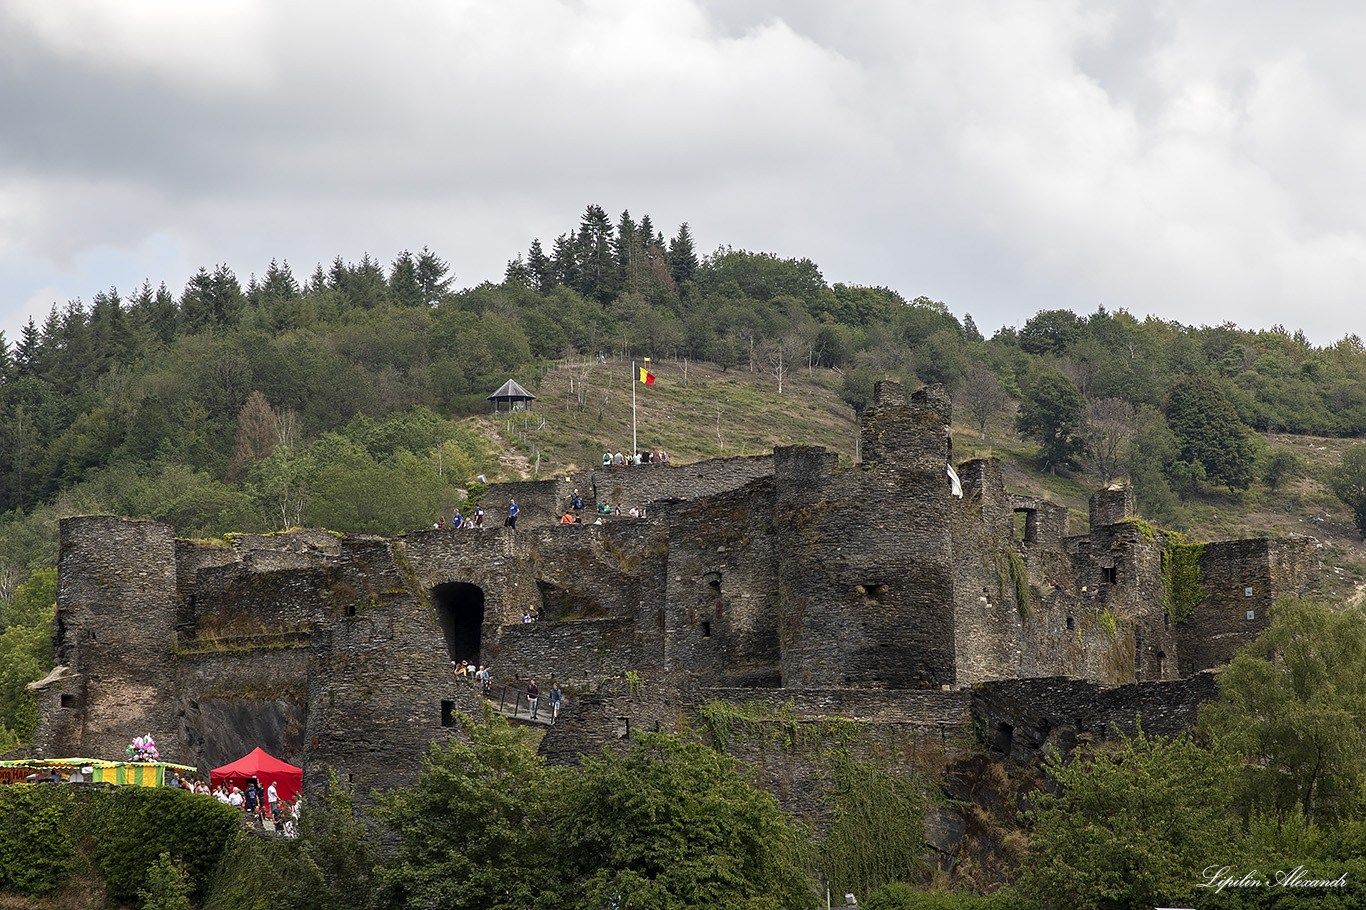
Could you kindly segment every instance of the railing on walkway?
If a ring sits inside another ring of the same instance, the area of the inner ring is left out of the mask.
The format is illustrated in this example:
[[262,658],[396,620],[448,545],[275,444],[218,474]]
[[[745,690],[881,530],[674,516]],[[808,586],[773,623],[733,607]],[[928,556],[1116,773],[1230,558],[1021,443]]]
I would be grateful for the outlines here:
[[490,682],[487,686],[483,686],[477,679],[465,676],[456,678],[471,688],[481,692],[483,698],[495,707],[498,712],[510,717],[540,721],[547,723],[553,723],[553,709],[548,699],[548,690],[539,696],[537,715],[532,717],[530,699],[524,690],[506,684]]

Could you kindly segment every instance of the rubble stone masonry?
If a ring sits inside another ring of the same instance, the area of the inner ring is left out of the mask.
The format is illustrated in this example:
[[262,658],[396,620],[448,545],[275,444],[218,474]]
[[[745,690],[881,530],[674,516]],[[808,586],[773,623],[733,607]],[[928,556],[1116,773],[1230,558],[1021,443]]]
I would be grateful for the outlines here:
[[[211,768],[258,746],[304,767],[309,792],[337,773],[360,791],[414,781],[424,749],[456,733],[458,713],[481,710],[475,692],[452,674],[455,661],[489,664],[499,685],[559,682],[567,695],[561,723],[547,730],[539,748],[554,761],[625,744],[632,730],[683,730],[708,700],[747,704],[813,727],[836,720],[860,724],[897,755],[962,749],[979,728],[998,752],[1024,758],[1051,740],[1131,728],[1137,716],[1153,731],[1179,730],[1214,689],[1210,673],[1264,628],[1275,597],[1313,591],[1319,574],[1316,544],[1307,538],[1209,543],[1200,557],[1202,601],[1187,622],[1173,622],[1165,606],[1161,562],[1166,537],[1135,520],[1132,492],[1113,486],[1092,498],[1088,532],[1071,536],[1066,508],[1008,492],[996,461],[973,460],[954,465],[962,496],[954,493],[949,397],[937,386],[908,394],[884,381],[862,420],[863,463],[845,467],[821,447],[786,446],[765,457],[608,469],[536,483],[494,485],[484,498],[490,517],[483,530],[423,530],[392,539],[303,531],[202,542],[177,540],[170,526],[94,515],[63,520],[55,643],[60,672],[38,691],[42,712],[36,743],[42,754],[118,757],[132,737],[152,732],[167,758]],[[795,808],[811,809],[816,778],[789,754],[769,778]],[[645,505],[643,518],[611,515],[603,525],[555,523],[575,487],[593,507]],[[516,530],[501,525],[511,497],[523,507]]]

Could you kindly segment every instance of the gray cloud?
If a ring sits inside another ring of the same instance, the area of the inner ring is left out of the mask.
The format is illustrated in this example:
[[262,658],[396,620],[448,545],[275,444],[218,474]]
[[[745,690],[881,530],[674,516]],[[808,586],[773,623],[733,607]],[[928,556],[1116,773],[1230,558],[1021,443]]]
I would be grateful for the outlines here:
[[302,274],[335,256],[389,258],[425,243],[451,260],[461,284],[498,278],[511,255],[571,227],[587,202],[649,215],[666,232],[689,220],[704,249],[721,243],[815,259],[831,280],[889,285],[909,296],[925,293],[988,326],[1020,322],[1041,307],[1118,308],[1184,321],[1303,325],[1320,342],[1354,331],[1350,308],[1366,268],[1360,161],[1366,130],[1351,39],[1362,17],[1351,5],[1287,11],[1275,4],[904,3],[870,0],[839,4],[753,0],[528,0],[362,4],[239,0],[204,6],[165,0],[0,0],[0,325],[11,337],[30,311],[105,288],[165,280],[176,292],[198,267],[225,261],[244,277],[280,257]]

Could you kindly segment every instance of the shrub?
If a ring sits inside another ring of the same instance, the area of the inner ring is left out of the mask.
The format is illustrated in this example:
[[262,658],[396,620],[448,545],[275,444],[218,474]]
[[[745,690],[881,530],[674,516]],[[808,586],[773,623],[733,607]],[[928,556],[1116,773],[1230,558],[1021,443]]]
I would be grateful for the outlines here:
[[49,784],[17,784],[0,789],[0,888],[22,895],[39,896],[59,890],[69,877],[74,864],[75,846],[69,832],[72,800],[72,794],[67,788]]

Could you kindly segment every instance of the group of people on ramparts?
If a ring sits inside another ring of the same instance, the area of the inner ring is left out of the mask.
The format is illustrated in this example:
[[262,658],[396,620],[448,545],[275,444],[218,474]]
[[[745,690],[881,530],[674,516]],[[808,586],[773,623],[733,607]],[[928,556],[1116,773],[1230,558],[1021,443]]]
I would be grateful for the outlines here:
[[647,451],[643,450],[626,457],[620,451],[616,453],[604,452],[602,458],[602,467],[613,467],[638,466],[649,464],[669,463],[668,453],[662,450],[653,450]]

